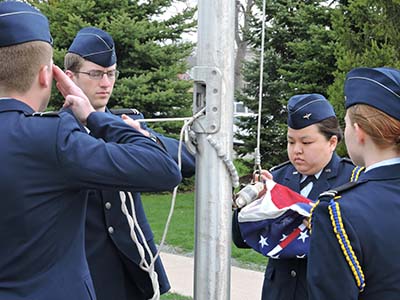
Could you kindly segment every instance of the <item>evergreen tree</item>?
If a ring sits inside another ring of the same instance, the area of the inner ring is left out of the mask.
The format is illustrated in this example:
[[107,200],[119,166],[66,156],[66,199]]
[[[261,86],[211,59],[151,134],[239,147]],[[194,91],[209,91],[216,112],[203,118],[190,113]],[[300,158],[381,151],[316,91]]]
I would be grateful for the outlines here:
[[[339,120],[343,120],[345,116],[343,87],[346,73],[355,67],[379,67],[384,66],[398,68],[400,67],[400,2],[388,0],[354,0],[352,1],[341,1],[336,10],[333,16],[333,26],[336,36],[335,54],[337,62],[337,69],[334,73],[335,77],[334,83],[329,88],[328,93],[338,115]],[[343,144],[339,152],[343,155],[347,152]]]
[[[113,37],[116,47],[118,69],[120,73],[108,106],[115,107],[135,108],[141,111],[147,118],[158,117],[174,117],[191,115],[192,94],[189,90],[193,83],[178,78],[178,74],[184,74],[187,70],[186,58],[190,55],[193,45],[189,42],[182,41],[182,34],[193,30],[194,24],[193,18],[194,9],[188,8],[167,18],[162,17],[166,10],[175,3],[180,2],[185,3],[185,0],[155,0],[151,1],[127,0],[50,0],[46,1],[36,0],[28,1],[36,6],[49,18],[51,31],[54,40],[55,60],[56,65],[63,66],[63,58],[76,33],[84,26],[95,26],[107,31]],[[163,123],[152,126],[160,132],[177,133],[180,123]],[[51,106],[54,110],[60,108],[62,104],[62,98],[54,90]]]
[[[261,143],[261,151],[263,167],[270,167],[287,159],[286,146],[286,122],[287,118],[286,105],[289,98],[295,94],[310,93],[320,93],[326,95],[327,88],[333,81],[332,73],[335,69],[335,62],[333,54],[333,37],[330,18],[331,8],[322,5],[323,1],[309,1],[280,0],[276,1],[268,1],[266,11],[266,31],[263,80],[263,95]],[[258,10],[252,19],[250,32],[246,34],[256,56],[255,60],[245,64],[243,72],[246,84],[245,88],[237,96],[237,100],[242,101],[254,111],[258,111],[259,85],[259,56],[261,41],[261,14]],[[256,145],[256,130],[257,120],[249,118],[241,121],[241,126],[248,135],[239,135],[238,138],[244,141],[244,144],[238,147],[237,152],[241,155],[252,153]],[[256,1],[260,11],[262,6],[261,1]]]

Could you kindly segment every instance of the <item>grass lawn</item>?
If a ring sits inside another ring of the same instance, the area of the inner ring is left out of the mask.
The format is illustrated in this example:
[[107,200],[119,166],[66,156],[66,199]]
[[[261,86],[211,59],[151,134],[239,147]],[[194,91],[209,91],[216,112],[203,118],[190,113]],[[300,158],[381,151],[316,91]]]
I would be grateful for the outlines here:
[[172,293],[166,293],[168,294],[161,295],[160,300],[190,300],[193,298],[189,297],[188,297]]
[[[166,240],[166,244],[183,253],[193,253],[194,249],[194,193],[178,194],[175,205],[174,213],[171,221]],[[155,236],[155,241],[160,242],[171,204],[171,194],[142,194],[143,202],[148,219]],[[264,270],[267,262],[267,258],[251,249],[238,249],[232,243],[232,258],[242,267],[260,270]],[[174,298],[164,298],[167,299],[176,299]],[[186,299],[184,298],[176,298],[179,299]]]

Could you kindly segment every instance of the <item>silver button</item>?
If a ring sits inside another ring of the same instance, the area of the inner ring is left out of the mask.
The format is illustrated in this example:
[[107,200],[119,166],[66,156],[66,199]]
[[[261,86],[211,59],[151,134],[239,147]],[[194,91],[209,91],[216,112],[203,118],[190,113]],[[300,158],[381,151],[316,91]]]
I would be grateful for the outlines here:
[[290,274],[292,276],[290,277],[294,277],[293,278],[297,276],[297,275],[296,271],[292,270]]
[[111,226],[109,228],[108,226],[108,231],[111,235],[114,231],[114,228]]
[[105,205],[105,207],[108,211],[110,209],[112,205],[111,204],[110,202],[106,202]]

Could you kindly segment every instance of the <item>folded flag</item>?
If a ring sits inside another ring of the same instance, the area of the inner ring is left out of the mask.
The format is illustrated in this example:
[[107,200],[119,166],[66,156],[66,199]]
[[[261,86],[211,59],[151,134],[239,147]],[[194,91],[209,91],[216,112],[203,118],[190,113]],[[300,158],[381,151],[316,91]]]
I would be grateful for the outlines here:
[[238,223],[243,239],[247,244],[258,252],[266,256],[273,258],[303,258],[307,255],[309,246],[309,232],[307,228],[304,224],[304,219],[310,216],[310,211],[313,205],[312,201],[282,185],[278,184],[271,180],[266,180],[267,190],[265,195],[241,209],[238,215]]

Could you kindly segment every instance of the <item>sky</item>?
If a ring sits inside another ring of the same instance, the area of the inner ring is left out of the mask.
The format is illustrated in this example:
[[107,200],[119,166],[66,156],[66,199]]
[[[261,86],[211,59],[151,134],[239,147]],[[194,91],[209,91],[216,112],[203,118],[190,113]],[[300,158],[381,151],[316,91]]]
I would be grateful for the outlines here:
[[[187,7],[195,7],[199,1],[195,0],[182,0],[179,2],[174,3],[165,13],[163,17],[167,18],[173,15],[178,13]],[[182,40],[187,41],[196,42],[197,36],[196,32],[192,32],[194,33],[186,34],[186,33],[182,35]]]

